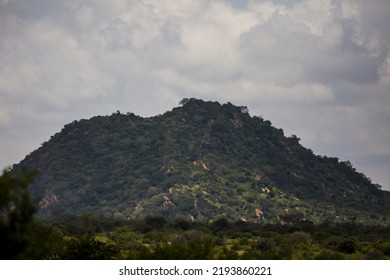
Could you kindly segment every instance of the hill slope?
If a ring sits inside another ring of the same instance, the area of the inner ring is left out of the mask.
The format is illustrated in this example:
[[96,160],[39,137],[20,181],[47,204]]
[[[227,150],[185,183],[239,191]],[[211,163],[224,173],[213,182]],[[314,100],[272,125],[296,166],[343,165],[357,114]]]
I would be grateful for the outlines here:
[[306,220],[317,222],[328,220],[337,221],[359,221],[367,223],[384,223],[389,218],[390,193],[380,190],[380,186],[374,185],[363,174],[356,172],[349,162],[341,162],[337,159],[314,155],[312,151],[301,146],[296,136],[286,137],[281,129],[274,128],[269,121],[250,116],[246,107],[192,99],[183,99],[180,106],[162,115],[149,118],[144,118],[131,114],[116,113],[109,116],[99,116],[86,120],[75,121],[67,126],[13,168],[27,167],[39,169],[41,176],[30,188],[32,194],[40,199],[40,215],[79,214],[85,212],[94,212],[110,217],[134,219],[149,215],[207,221],[222,217],[235,220],[278,222],[290,222]]

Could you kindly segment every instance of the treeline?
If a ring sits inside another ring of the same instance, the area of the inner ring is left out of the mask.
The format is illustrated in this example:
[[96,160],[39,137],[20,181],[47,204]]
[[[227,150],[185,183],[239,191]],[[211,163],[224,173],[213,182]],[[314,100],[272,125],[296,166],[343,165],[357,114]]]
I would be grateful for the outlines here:
[[15,258],[26,259],[178,259],[275,259],[279,260],[304,259],[390,259],[390,227],[368,226],[353,224],[325,224],[317,225],[301,223],[296,225],[266,224],[256,224],[239,221],[234,223],[222,218],[210,223],[194,223],[183,220],[172,220],[168,221],[159,217],[148,217],[143,220],[135,221],[130,221],[106,219],[89,213],[78,218],[70,217],[57,220],[36,222],[30,227],[27,249]]

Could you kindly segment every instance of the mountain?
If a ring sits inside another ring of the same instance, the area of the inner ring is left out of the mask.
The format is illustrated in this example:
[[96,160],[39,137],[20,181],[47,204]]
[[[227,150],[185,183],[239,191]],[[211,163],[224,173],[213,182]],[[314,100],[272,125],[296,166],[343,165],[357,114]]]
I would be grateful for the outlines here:
[[300,144],[297,136],[286,137],[282,129],[275,128],[269,121],[257,116],[250,116],[246,107],[201,100],[192,98],[182,100],[179,107],[161,115],[145,118],[130,113],[122,114],[118,111],[110,116],[97,116],[87,120],[73,121],[13,168],[17,170],[22,167],[39,170],[40,176],[29,188],[32,195],[39,200],[39,216],[78,215],[89,211],[108,217],[136,219],[151,215],[200,221],[209,221],[221,218],[244,221],[282,223],[307,221],[317,223],[326,221],[345,222],[360,222],[369,224],[388,223],[390,216],[390,193],[382,190],[364,175],[356,171],[350,162],[342,162],[335,158],[317,155]]

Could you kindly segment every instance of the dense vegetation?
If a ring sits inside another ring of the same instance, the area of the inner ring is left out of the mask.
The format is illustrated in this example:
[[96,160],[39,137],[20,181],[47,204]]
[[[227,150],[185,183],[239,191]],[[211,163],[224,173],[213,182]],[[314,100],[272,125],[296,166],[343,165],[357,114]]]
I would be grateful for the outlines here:
[[75,121],[67,125],[39,148],[26,157],[20,164],[14,166],[15,170],[25,167],[39,170],[40,176],[30,188],[32,196],[40,199],[38,215],[47,216],[79,215],[86,212],[92,212],[108,218],[123,219],[140,219],[150,216],[206,222],[225,217],[230,221],[242,220],[253,222],[286,223],[304,221],[319,223],[327,221],[348,222],[361,222],[367,224],[389,223],[390,193],[381,190],[379,186],[371,183],[370,179],[355,170],[350,162],[341,162],[336,158],[317,155],[300,145],[298,136],[285,137],[283,130],[272,127],[271,122],[256,116],[251,117],[246,107],[192,99],[182,99],[180,106],[162,115],[149,118],[142,118],[131,113],[123,114],[117,112],[109,116],[99,116],[86,120]]
[[77,218],[69,217],[60,221],[42,222],[34,224],[30,233],[29,245],[20,257],[26,259],[202,259],[276,259],[280,260],[299,259],[390,259],[390,227],[366,226],[354,224],[328,224],[312,225],[308,224],[290,225],[263,225],[239,222],[232,223],[222,218],[210,224],[194,223],[182,220],[167,221],[160,217],[148,217],[142,220],[134,221],[113,220],[91,215],[84,215]]
[[167,220],[161,217],[148,216],[143,219],[131,220],[108,218],[91,213],[76,217],[69,215],[48,219],[34,219],[35,209],[30,199],[27,189],[36,173],[24,170],[16,174],[6,170],[0,177],[0,234],[1,250],[0,259],[390,259],[390,227],[362,225],[357,223],[335,223],[329,222],[316,225],[308,221],[299,220],[284,224],[254,223],[241,220],[233,222],[223,217],[209,223],[188,221],[183,219]]

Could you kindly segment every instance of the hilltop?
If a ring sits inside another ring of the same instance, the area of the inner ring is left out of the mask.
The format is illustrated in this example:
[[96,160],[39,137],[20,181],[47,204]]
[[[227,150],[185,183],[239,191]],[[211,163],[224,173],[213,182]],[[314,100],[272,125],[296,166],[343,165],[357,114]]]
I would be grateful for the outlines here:
[[319,223],[324,221],[341,222],[360,222],[368,224],[387,223],[390,217],[390,193],[382,190],[379,185],[374,184],[364,174],[357,172],[349,161],[343,162],[335,158],[317,155],[301,145],[297,136],[285,136],[283,130],[273,127],[271,122],[258,116],[251,116],[246,106],[236,106],[230,103],[223,104],[191,98],[182,100],[179,107],[161,115],[145,118],[130,113],[124,114],[117,112],[109,116],[97,116],[87,120],[81,120],[70,123],[13,168],[26,167],[39,170],[40,176],[30,187],[31,194],[39,200],[39,215],[43,217],[67,215],[79,215],[87,212],[120,219],[139,219],[148,216],[156,216],[206,222],[222,218],[235,221],[282,223],[307,222]]

